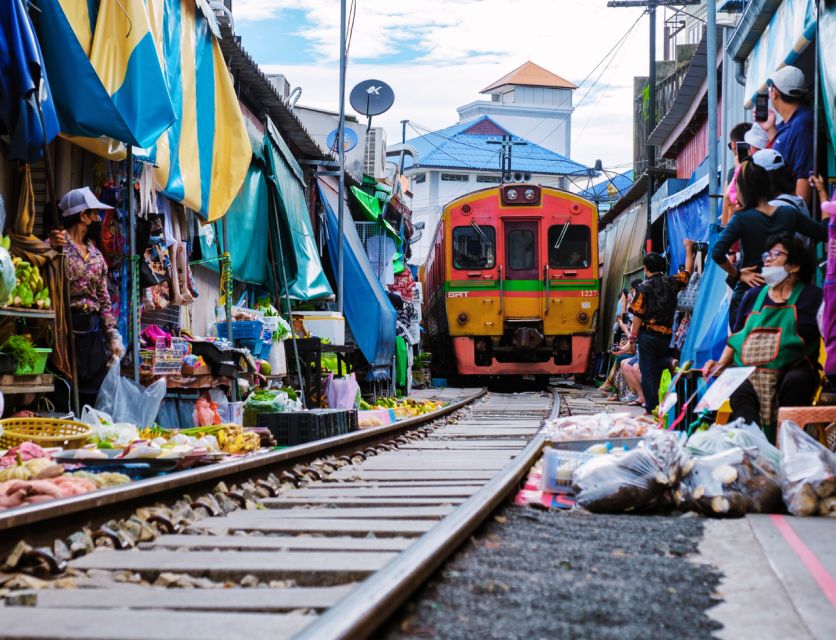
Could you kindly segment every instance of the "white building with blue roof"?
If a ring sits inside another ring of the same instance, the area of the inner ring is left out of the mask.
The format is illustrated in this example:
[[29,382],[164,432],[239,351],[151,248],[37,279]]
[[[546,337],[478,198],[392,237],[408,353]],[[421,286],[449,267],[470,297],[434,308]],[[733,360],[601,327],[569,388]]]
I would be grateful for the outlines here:
[[[473,102],[458,109],[460,123],[440,130],[426,133],[406,142],[405,174],[411,182],[413,223],[424,222],[425,226],[421,239],[412,247],[412,263],[422,264],[428,252],[443,206],[458,196],[501,183],[501,140],[508,135],[514,143],[511,152],[511,173],[505,177],[507,182],[526,182],[566,189],[569,185],[567,176],[589,176],[590,169],[568,158],[574,84],[532,63],[528,62],[482,90],[492,99]],[[391,159],[404,145],[397,144],[388,146],[387,153]]]

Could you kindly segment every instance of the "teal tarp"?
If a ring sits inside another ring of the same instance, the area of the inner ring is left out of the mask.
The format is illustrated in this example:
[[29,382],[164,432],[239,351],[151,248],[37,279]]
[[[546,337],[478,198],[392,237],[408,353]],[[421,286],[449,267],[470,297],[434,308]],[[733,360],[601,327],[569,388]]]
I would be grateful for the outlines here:
[[819,18],[820,37],[818,41],[821,79],[823,90],[822,94],[824,109],[827,119],[831,144],[832,148],[836,149],[836,3],[830,3],[829,7],[825,7]]
[[[268,233],[269,209],[268,184],[264,171],[264,163],[254,155],[251,164],[241,189],[227,212],[230,226],[229,237],[233,274],[234,279],[246,283],[263,285],[269,282],[270,278],[268,271]],[[203,256],[207,259],[218,257],[217,243],[208,244],[204,235],[201,242]],[[220,265],[216,262],[210,262],[205,265],[218,272]],[[221,225],[217,223],[216,230]]]
[[[305,197],[303,172],[272,122],[268,120],[267,131],[264,141],[264,150],[267,166],[267,176],[278,216],[271,212],[270,219],[271,228],[275,233],[277,220],[281,237],[290,298],[304,301],[332,297],[333,292],[323,271]],[[278,243],[274,241],[274,256],[282,256]],[[280,282],[282,274],[277,274]]]

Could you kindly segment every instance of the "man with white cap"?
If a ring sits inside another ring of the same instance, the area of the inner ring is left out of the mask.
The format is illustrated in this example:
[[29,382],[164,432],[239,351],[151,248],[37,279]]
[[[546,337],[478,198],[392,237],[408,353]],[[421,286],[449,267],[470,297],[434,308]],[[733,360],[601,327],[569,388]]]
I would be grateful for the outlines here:
[[[721,219],[721,223],[724,227],[733,213],[738,209],[736,180],[740,170],[740,165],[744,158],[739,157],[740,144],[739,142],[734,145],[735,157],[735,168],[724,197],[724,204]],[[745,132],[743,136],[743,141],[747,146],[748,153],[746,157],[752,157],[753,154],[766,147],[769,143],[769,137],[762,127],[757,124],[752,124]]]
[[[767,81],[769,97],[775,111],[770,110],[767,120],[759,124],[769,135],[771,142],[770,146],[781,154],[787,167],[792,173],[796,182],[795,193],[806,201],[810,201],[811,191],[809,177],[814,168],[813,147],[814,132],[812,110],[805,104],[806,88],[806,78],[801,70],[793,66],[784,66],[773,73]],[[781,118],[782,122],[776,124],[776,112]]]
[[806,215],[810,215],[806,202],[799,196],[795,192],[796,187],[794,178],[787,167],[781,154],[773,149],[762,149],[752,155],[752,162],[765,169],[768,173],[772,192],[772,200],[768,203],[773,206],[792,206]]
[[88,187],[70,190],[60,201],[59,206],[62,211],[64,230],[51,231],[50,242],[53,247],[63,247],[65,253],[73,331],[75,342],[76,365],[79,393],[82,403],[93,406],[109,364],[113,364],[121,358],[123,349],[107,286],[107,265],[101,252],[92,241],[101,225],[100,211],[113,210],[113,207],[100,202]]

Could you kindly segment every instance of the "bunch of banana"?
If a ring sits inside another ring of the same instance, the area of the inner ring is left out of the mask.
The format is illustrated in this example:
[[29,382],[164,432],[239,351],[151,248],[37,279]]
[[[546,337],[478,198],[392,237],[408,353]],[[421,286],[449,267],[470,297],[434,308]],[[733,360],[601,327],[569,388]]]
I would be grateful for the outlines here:
[[227,424],[217,431],[216,436],[218,440],[218,445],[221,450],[231,454],[248,453],[259,449],[261,440],[259,435],[253,432],[245,431],[242,426],[235,424]]
[[13,257],[13,263],[15,268],[16,286],[11,294],[11,304],[20,307],[35,307],[46,310],[51,309],[51,301],[48,290],[41,276],[39,269],[28,262],[17,257]]

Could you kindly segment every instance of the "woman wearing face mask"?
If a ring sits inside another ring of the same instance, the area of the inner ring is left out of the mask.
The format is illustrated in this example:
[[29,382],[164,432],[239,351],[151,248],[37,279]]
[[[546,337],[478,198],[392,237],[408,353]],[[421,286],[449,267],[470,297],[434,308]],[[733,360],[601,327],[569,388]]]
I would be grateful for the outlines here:
[[706,377],[712,377],[728,366],[756,366],[756,371],[731,396],[732,419],[743,418],[748,422],[759,423],[773,442],[777,408],[781,406],[806,406],[811,401],[819,380],[819,372],[817,366],[820,338],[816,315],[822,300],[822,290],[811,283],[815,272],[815,258],[802,242],[791,234],[770,236],[766,244],[768,248],[762,257],[764,265],[761,274],[766,284],[749,290],[742,300],[732,334],[719,361],[708,361],[703,370]]
[[91,239],[98,237],[101,225],[101,211],[114,209],[99,201],[88,187],[71,190],[61,200],[59,206],[62,211],[64,230],[51,231],[50,242],[54,248],[62,247],[66,256],[67,274],[70,296],[70,307],[75,344],[76,365],[80,398],[82,404],[94,405],[100,387],[109,366],[119,360],[123,354],[122,341],[117,329],[107,285],[107,267],[103,255]]
[[[761,255],[767,248],[765,243],[768,237],[775,234],[799,233],[817,242],[827,240],[827,224],[818,222],[791,206],[774,206],[772,202],[772,189],[767,171],[752,160],[742,162],[737,182],[738,198],[743,210],[735,213],[713,247],[712,257],[730,276],[729,280],[733,285],[733,295],[730,303],[729,326],[733,329],[741,299],[750,289],[764,284],[764,279],[758,271],[761,264]],[[739,239],[741,247],[740,259],[732,265],[726,254]]]

